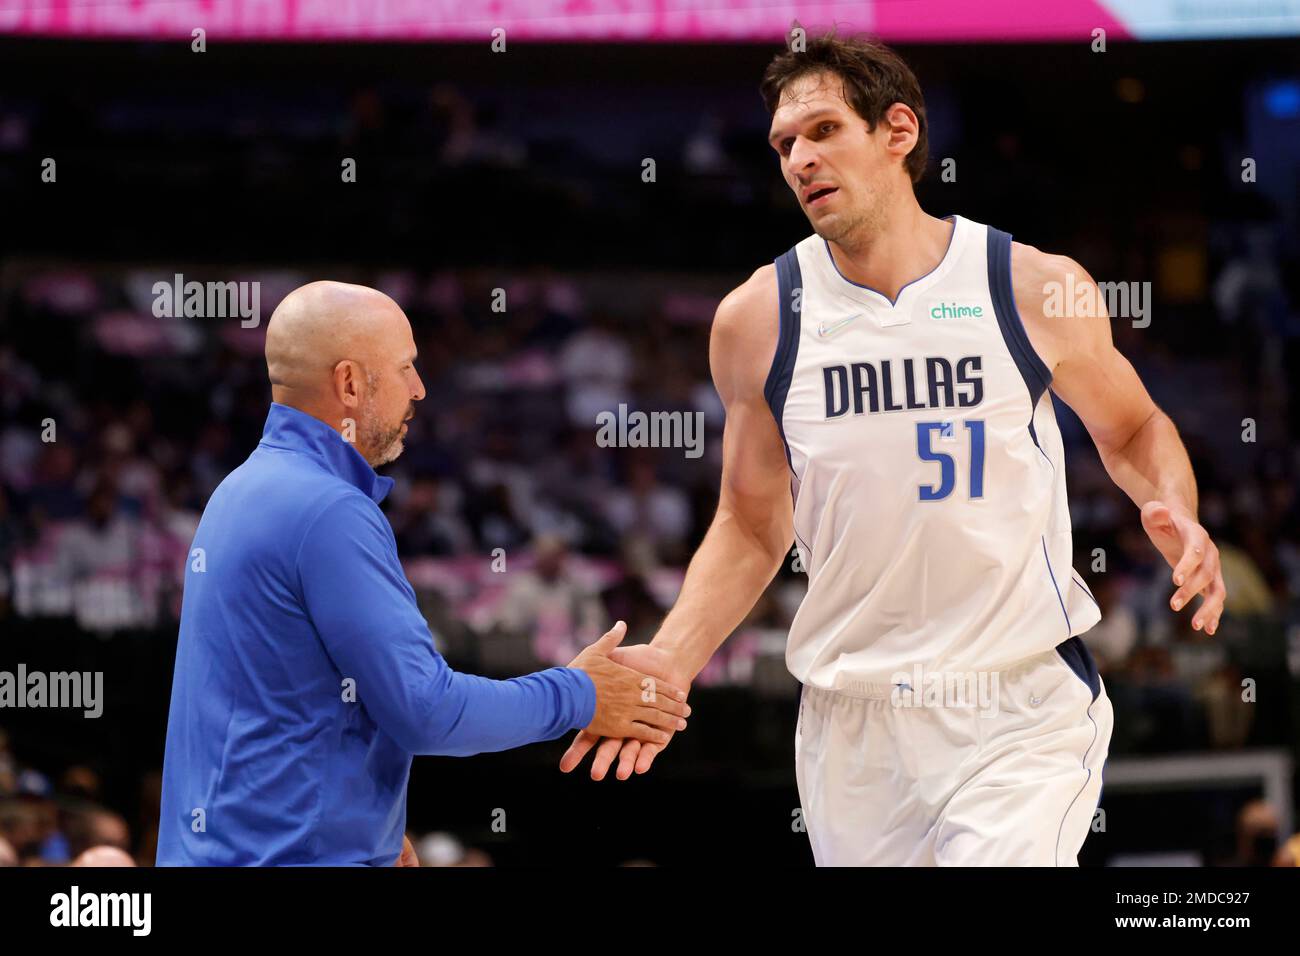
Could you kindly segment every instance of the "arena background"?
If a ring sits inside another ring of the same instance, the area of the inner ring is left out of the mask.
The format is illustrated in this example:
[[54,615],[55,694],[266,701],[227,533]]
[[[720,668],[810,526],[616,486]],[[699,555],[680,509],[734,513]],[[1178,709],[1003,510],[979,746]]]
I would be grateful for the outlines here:
[[[898,45],[923,82],[931,127],[931,168],[918,190],[924,209],[993,223],[1034,246],[1076,257],[1100,282],[1150,283],[1149,320],[1115,319],[1114,337],[1183,433],[1200,479],[1202,519],[1222,548],[1230,604],[1212,640],[1167,610],[1168,571],[1141,531],[1136,510],[1108,480],[1079,422],[1057,403],[1066,438],[1077,567],[1105,611],[1087,637],[1116,708],[1116,727],[1099,817],[1080,862],[1234,865],[1295,861],[1295,752],[1300,733],[1300,419],[1296,401],[1300,326],[1300,6],[1214,4],[1135,4],[983,5],[977,17],[952,4],[650,4],[661,16],[647,21],[588,5],[499,3],[480,18],[439,11],[371,21],[359,6],[331,21],[239,14],[239,4],[0,2],[0,386],[0,670],[102,671],[103,716],[56,710],[0,709],[0,834],[22,864],[61,864],[89,845],[116,843],[151,864],[182,568],[208,493],[257,443],[269,398],[261,352],[265,318],[286,291],[316,277],[366,282],[392,294],[412,318],[427,388],[385,508],[440,649],[457,668],[502,677],[561,662],[620,617],[636,642],[653,635],[717,501],[721,416],[706,368],[709,323],[720,296],[809,232],[769,150],[757,80],[790,23],[872,30]],[[417,758],[410,782],[409,827],[428,864],[811,864],[798,820],[792,756],[797,689],[781,657],[803,576],[789,565],[693,688],[694,719],[644,778],[599,783],[555,769],[565,741],[466,759]],[[704,413],[704,451],[599,447],[596,414],[619,408]],[[262,324],[246,329],[238,317],[154,318],[153,284],[185,280],[259,282]],[[212,17],[202,53],[190,32]],[[494,28],[506,29],[506,50],[492,51]]]

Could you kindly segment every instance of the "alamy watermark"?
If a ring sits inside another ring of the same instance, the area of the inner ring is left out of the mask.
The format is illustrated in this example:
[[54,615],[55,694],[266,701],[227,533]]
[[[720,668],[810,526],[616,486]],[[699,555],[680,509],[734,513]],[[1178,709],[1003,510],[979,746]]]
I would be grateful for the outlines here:
[[599,447],[621,447],[683,448],[687,459],[700,458],[703,452],[704,426],[704,412],[659,412],[628,411],[627,404],[619,404],[617,413],[603,410],[596,417],[597,430],[596,440]]
[[910,672],[897,672],[891,678],[891,702],[895,707],[914,708],[949,708],[978,710],[981,717],[995,717],[999,710],[999,674],[995,671],[961,671],[951,672],[926,670],[918,663]]
[[1150,312],[1152,295],[1152,282],[1076,282],[1072,273],[1066,273],[1065,282],[1045,282],[1043,290],[1046,297],[1043,307],[1045,316],[1050,318],[1061,317],[1132,319],[1133,328],[1147,328],[1151,322]]
[[183,274],[176,273],[172,282],[158,281],[152,287],[154,298],[152,310],[154,316],[160,318],[240,318],[242,328],[254,328],[260,324],[260,281],[201,282],[185,280]]
[[103,672],[56,672],[28,671],[26,665],[19,663],[16,672],[0,671],[0,708],[60,708],[83,709],[85,717],[93,719],[101,717],[103,709]]
[[134,936],[148,936],[151,931],[151,911],[152,895],[148,892],[83,892],[74,883],[68,891],[54,894],[50,899],[51,910],[49,920],[52,927],[112,927],[129,928]]

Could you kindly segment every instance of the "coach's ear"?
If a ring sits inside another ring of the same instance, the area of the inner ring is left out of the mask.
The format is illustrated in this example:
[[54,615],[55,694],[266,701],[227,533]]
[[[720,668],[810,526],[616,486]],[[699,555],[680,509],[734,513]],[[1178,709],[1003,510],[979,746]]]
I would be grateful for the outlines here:
[[363,390],[362,372],[358,364],[352,360],[340,360],[333,369],[333,386],[336,399],[347,408],[357,408],[361,405]]

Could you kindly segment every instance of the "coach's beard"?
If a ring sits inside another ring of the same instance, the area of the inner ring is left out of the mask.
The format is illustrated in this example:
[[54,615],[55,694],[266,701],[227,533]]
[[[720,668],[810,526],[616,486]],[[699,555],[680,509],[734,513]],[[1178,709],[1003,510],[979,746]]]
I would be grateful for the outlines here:
[[377,435],[376,442],[371,447],[383,449],[371,463],[372,467],[378,467],[391,462],[400,456],[404,449],[404,444],[401,431],[403,423],[399,422],[396,428]]
[[394,426],[386,427],[379,421],[372,405],[367,401],[361,426],[361,436],[368,463],[375,468],[391,462],[400,456],[404,449],[402,430],[405,419],[399,420]]

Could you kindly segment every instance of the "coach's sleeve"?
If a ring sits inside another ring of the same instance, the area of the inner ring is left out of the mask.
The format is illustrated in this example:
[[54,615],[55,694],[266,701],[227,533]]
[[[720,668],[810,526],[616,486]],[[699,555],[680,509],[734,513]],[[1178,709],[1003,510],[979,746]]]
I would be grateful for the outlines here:
[[433,638],[399,562],[391,526],[369,498],[351,494],[326,506],[311,524],[299,548],[297,563],[301,593],[309,616],[342,677],[355,679],[358,700],[375,722],[401,746],[413,754],[465,755],[507,749],[552,738],[590,723],[595,711],[595,690],[590,678],[581,670],[558,667],[501,682],[453,671],[435,649]]

